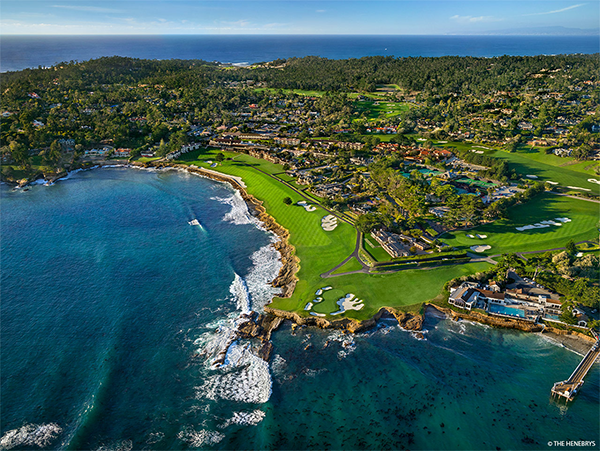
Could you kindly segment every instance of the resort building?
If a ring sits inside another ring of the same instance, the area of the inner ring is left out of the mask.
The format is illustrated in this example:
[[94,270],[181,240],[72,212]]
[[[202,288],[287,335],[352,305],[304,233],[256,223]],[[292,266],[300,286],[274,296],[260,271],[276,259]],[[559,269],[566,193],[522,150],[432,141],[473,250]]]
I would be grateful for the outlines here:
[[381,230],[376,231],[372,231],[371,235],[392,258],[396,258],[401,257],[408,256],[411,254],[403,245],[401,236]]

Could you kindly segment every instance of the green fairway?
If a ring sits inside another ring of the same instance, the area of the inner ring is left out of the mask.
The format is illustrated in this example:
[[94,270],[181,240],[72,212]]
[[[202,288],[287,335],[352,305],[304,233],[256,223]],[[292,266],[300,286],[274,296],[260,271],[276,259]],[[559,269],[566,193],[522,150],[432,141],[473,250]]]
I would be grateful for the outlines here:
[[356,101],[354,104],[356,111],[360,114],[366,112],[368,121],[375,120],[381,118],[389,118],[397,116],[402,112],[409,109],[408,105],[401,103],[382,100],[383,101]]
[[[308,312],[303,310],[305,305],[316,297],[316,290],[328,286],[334,287],[329,291],[325,291],[322,296],[324,300],[313,307],[312,311],[325,314],[328,320],[351,318],[362,320],[370,318],[383,307],[391,307],[402,309],[431,300],[440,294],[446,281],[461,276],[487,270],[491,265],[485,263],[477,263],[444,267],[425,270],[409,270],[388,274],[354,274],[319,280],[312,290],[304,290],[301,296],[297,290],[292,298],[276,300],[271,307],[287,310],[295,310],[303,316],[309,316]],[[329,314],[338,310],[337,300],[349,293],[355,294],[357,298],[363,300],[364,306],[361,310],[350,310],[340,315],[333,316]]]
[[[307,317],[309,313],[304,310],[306,303],[314,299],[316,290],[329,285],[335,288],[326,292],[323,302],[315,306],[314,312],[330,313],[337,310],[336,302],[342,295],[353,293],[364,300],[365,307],[358,311],[348,311],[341,315],[333,317],[329,315],[329,319],[348,317],[362,320],[369,318],[383,306],[402,308],[430,300],[438,295],[446,281],[455,277],[483,270],[488,264],[468,264],[425,270],[410,270],[387,274],[354,274],[323,279],[320,275],[340,263],[353,252],[356,241],[356,230],[350,225],[340,221],[334,231],[326,232],[321,226],[321,219],[329,213],[320,207],[310,213],[295,203],[304,199],[293,190],[276,179],[255,169],[259,168],[269,173],[282,172],[279,166],[242,154],[223,152],[228,159],[213,169],[207,161],[215,161],[219,150],[203,149],[183,155],[177,163],[192,164],[242,178],[247,186],[247,192],[263,202],[267,211],[282,226],[290,232],[289,240],[296,250],[300,268],[297,274],[298,282],[291,298],[275,298],[271,307],[296,312]],[[342,272],[361,269],[358,261],[352,259],[337,271]],[[289,196],[295,204],[287,206],[282,200]]]
[[593,193],[597,195],[600,194],[600,185],[588,181],[589,178],[596,179],[600,179],[593,169],[595,165],[594,162],[587,161],[579,163],[574,162],[574,160],[569,158],[562,158],[552,155],[550,155],[530,149],[529,151],[524,151],[511,153],[503,151],[497,151],[490,154],[495,157],[509,162],[511,168],[514,168],[520,176],[533,175],[542,181],[550,181],[557,182],[560,186],[565,187],[571,186],[589,189]]
[[[483,254],[490,255],[513,252],[524,252],[564,247],[569,240],[580,241],[598,239],[598,231],[597,227],[600,210],[600,204],[592,202],[545,193],[537,197],[528,203],[519,205],[512,208],[509,219],[498,221],[466,231],[460,231],[444,234],[441,238],[444,242],[459,249],[469,249],[470,246],[487,244],[492,247]],[[521,231],[517,231],[516,227],[531,225],[547,220],[552,220],[556,218],[568,218],[572,220],[560,226],[552,226]],[[476,235],[487,235],[486,239],[468,238],[467,234]]]

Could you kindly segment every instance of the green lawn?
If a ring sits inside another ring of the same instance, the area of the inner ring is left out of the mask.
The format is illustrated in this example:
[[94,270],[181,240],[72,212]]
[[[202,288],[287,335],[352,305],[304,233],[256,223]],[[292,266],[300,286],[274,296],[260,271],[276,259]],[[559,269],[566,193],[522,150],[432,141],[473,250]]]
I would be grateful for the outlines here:
[[[355,274],[323,279],[315,287],[315,291],[307,292],[303,297],[295,296],[284,303],[277,301],[272,307],[300,311],[304,316],[309,314],[303,310],[306,303],[314,299],[316,289],[332,285],[332,290],[324,292],[323,301],[314,305],[312,311],[326,314],[326,319],[330,320],[347,317],[362,320],[370,318],[383,307],[392,307],[404,310],[413,306],[433,299],[440,294],[445,283],[453,278],[486,270],[491,265],[484,263],[477,263],[422,270],[417,269],[402,271],[390,274]],[[338,310],[337,300],[349,293],[353,293],[364,302],[365,307],[358,311],[350,310],[341,315],[332,316],[329,314]]]
[[348,272],[361,270],[362,269],[362,265],[356,259],[356,258],[352,258],[341,267],[336,270],[332,274],[336,275],[337,274],[342,274]]
[[542,181],[553,181],[564,187],[571,186],[580,187],[590,189],[597,195],[600,194],[600,185],[588,181],[589,178],[600,179],[593,169],[595,165],[594,162],[588,161],[571,164],[575,160],[568,158],[562,158],[552,155],[547,155],[543,152],[531,149],[527,151],[523,151],[511,153],[504,151],[497,151],[490,154],[494,157],[508,161],[511,167],[515,169],[518,174],[523,176],[528,175],[535,175]]
[[[445,234],[440,238],[446,243],[459,249],[468,249],[471,245],[486,244],[492,247],[484,253],[488,256],[503,253],[532,251],[564,247],[571,238],[576,242],[587,240],[598,240],[597,226],[600,212],[600,204],[593,202],[559,196],[548,193],[544,193],[528,203],[519,205],[512,209],[509,219],[498,221],[466,231],[459,231]],[[553,226],[522,231],[517,231],[515,227],[530,225],[546,220],[551,220],[560,217],[565,217],[573,220],[560,226]],[[487,235],[486,239],[469,238],[466,234],[477,235]]]
[[378,262],[386,262],[391,260],[391,256],[375,241],[375,239],[370,236],[364,237],[364,247],[371,256]]
[[[366,307],[359,311],[349,311],[338,317],[369,318],[383,306],[397,307],[401,308],[430,300],[439,294],[445,282],[451,278],[483,270],[487,265],[465,265],[427,270],[410,270],[386,275],[358,274],[322,279],[320,275],[340,263],[352,253],[356,240],[356,230],[342,221],[333,232],[325,232],[321,226],[321,218],[329,213],[320,208],[310,213],[298,205],[285,205],[282,198],[290,196],[294,202],[302,200],[299,194],[275,179],[254,169],[256,167],[281,173],[281,168],[264,161],[231,152],[225,152],[226,157],[233,158],[212,169],[228,174],[242,177],[250,194],[263,201],[268,213],[290,232],[290,243],[296,248],[296,254],[300,260],[300,269],[297,275],[299,280],[291,298],[275,298],[271,306],[275,308],[292,311],[308,316],[304,308],[307,302],[313,299],[317,289],[329,285],[334,286],[334,290],[326,292],[326,300],[314,310],[325,308],[330,313],[337,310],[335,302],[344,294],[352,292],[364,299]],[[207,168],[211,167],[205,160],[214,160],[218,150],[205,149],[183,155],[179,163],[193,164]],[[339,272],[360,269],[359,263],[353,259],[342,267]],[[245,166],[242,161],[255,166]]]
[[275,93],[281,91],[282,91],[286,94],[293,93],[298,95],[314,97],[321,97],[326,91],[309,90],[293,89],[288,89],[266,88],[257,88],[253,91],[258,92],[266,91]]

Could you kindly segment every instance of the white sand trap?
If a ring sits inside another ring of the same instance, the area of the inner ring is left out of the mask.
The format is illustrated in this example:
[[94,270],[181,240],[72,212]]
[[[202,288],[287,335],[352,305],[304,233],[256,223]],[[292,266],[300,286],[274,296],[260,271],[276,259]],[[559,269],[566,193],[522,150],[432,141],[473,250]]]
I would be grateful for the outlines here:
[[363,301],[355,298],[355,294],[349,293],[344,297],[339,299],[337,302],[340,308],[338,311],[331,313],[331,315],[338,315],[343,313],[348,310],[361,310],[364,306]]
[[583,257],[584,253],[583,255],[583,252],[578,252],[576,255],[577,258]]
[[316,296],[319,296],[323,294],[323,289],[319,288],[321,289],[318,289],[315,293]]
[[534,175],[526,175],[527,178],[534,179],[538,179],[538,176]]
[[481,253],[489,249],[491,249],[491,246],[489,245],[477,245],[469,247],[471,250],[477,253]]
[[297,205],[301,206],[308,212],[316,211],[316,207],[312,206],[314,205],[309,204],[305,201],[300,201],[296,203],[298,204]]
[[331,290],[333,287],[329,286],[325,287],[323,287],[322,290],[325,291]]
[[311,311],[310,314],[310,315],[320,317],[325,317],[326,315],[322,313],[319,313]]
[[519,227],[515,227],[517,231],[522,231],[535,229],[546,228],[552,226],[562,226],[562,223],[571,222],[571,219],[567,218],[555,218],[555,220],[546,220],[533,224]]
[[600,180],[594,179],[595,178],[591,178],[587,180],[588,182],[593,183],[600,184]]
[[444,144],[448,142],[449,141],[438,141],[438,144]]
[[475,236],[471,234],[470,234],[465,235],[469,238],[475,238]]
[[322,218],[322,226],[323,230],[328,231],[332,231],[336,228],[338,224],[337,221],[337,217],[333,215],[328,215]]
[[314,303],[318,303],[323,301],[323,297],[319,297],[315,298],[312,302]]
[[488,147],[477,145],[478,146],[474,146],[472,147],[480,148],[488,150],[493,150],[493,149]]
[[566,187],[571,189],[578,190],[588,191],[588,192],[592,190],[590,189],[574,186],[568,186]]
[[558,185],[558,182],[552,181],[546,181],[546,183],[553,185]]
[[476,237],[480,239],[486,239],[487,237],[487,235],[481,234],[477,234]]
[[307,310],[311,310],[313,306],[313,303],[312,302],[308,302],[305,307],[304,310],[309,311]]

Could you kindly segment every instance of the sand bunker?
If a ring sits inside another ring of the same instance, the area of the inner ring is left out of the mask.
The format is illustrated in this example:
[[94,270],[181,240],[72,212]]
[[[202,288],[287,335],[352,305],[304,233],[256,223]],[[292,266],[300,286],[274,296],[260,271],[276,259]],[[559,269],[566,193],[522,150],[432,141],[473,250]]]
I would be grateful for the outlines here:
[[471,234],[470,234],[465,235],[469,238],[475,238],[475,236]]
[[487,235],[481,234],[477,234],[476,237],[480,239],[484,239],[487,238]]
[[546,183],[553,185],[558,185],[558,182],[552,181],[546,181]]
[[326,315],[322,313],[312,312],[311,310],[310,315],[319,317],[323,317],[326,316]]
[[562,226],[564,223],[571,222],[571,219],[567,218],[555,218],[555,220],[547,220],[541,221],[535,224],[520,227],[516,227],[516,230],[521,231],[542,228],[546,228],[552,226]]
[[343,313],[348,310],[359,310],[364,307],[363,300],[355,299],[355,295],[349,292],[345,297],[338,299],[337,303],[340,308],[338,311],[331,313],[331,315],[338,315]]
[[538,176],[534,175],[526,175],[527,178],[534,179],[538,179]]
[[491,246],[487,245],[477,245],[469,247],[471,250],[477,253],[481,253],[489,249],[491,249]]
[[328,215],[322,218],[322,226],[323,230],[328,231],[332,231],[338,226],[337,219],[338,218],[333,215]]
[[586,181],[593,183],[600,184],[600,180],[594,179],[595,178],[591,178]]
[[568,186],[566,187],[571,189],[578,190],[588,191],[588,192],[592,190],[590,189],[574,186]]
[[307,310],[311,310],[313,306],[313,303],[312,302],[308,302],[305,307],[304,310],[309,311]]
[[316,207],[307,203],[306,201],[301,201],[297,202],[297,205],[302,206],[307,212],[311,212],[316,210]]

